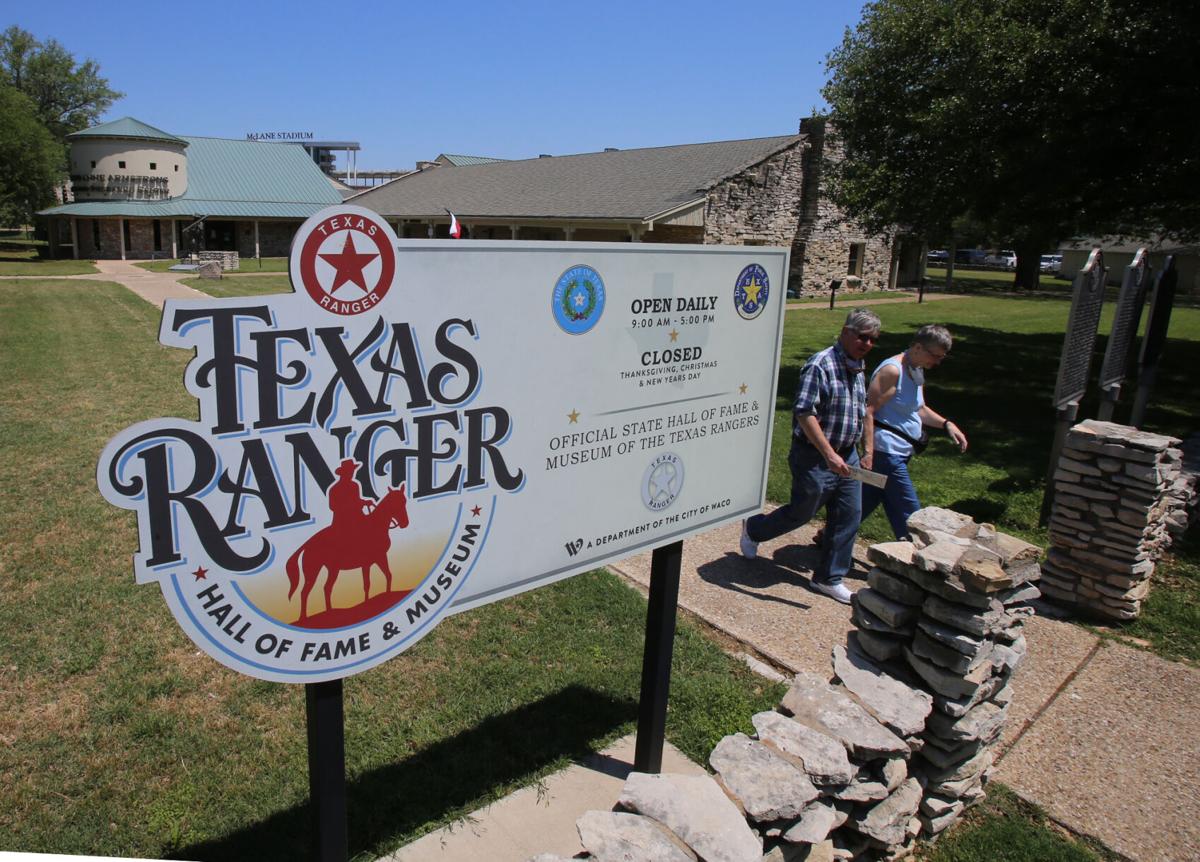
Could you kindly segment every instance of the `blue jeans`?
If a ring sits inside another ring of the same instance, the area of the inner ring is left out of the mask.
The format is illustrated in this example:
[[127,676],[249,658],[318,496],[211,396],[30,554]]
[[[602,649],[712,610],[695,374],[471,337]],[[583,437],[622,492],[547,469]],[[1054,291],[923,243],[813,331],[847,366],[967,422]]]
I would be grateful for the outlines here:
[[862,484],[861,507],[861,516],[864,521],[881,502],[897,540],[910,539],[907,523],[908,518],[921,507],[907,468],[907,458],[875,450],[872,469],[889,477],[886,486],[881,489],[866,484]]
[[[820,559],[812,577],[813,582],[838,584],[850,569],[854,542],[861,517],[861,494],[857,480],[839,476],[827,467],[824,459],[814,447],[794,438],[788,459],[792,475],[792,489],[789,503],[768,514],[759,514],[746,520],[746,530],[750,540],[757,542],[767,541],[808,523],[822,507],[826,507],[825,537],[820,548]],[[860,458],[854,450],[844,457],[847,464],[857,466]]]

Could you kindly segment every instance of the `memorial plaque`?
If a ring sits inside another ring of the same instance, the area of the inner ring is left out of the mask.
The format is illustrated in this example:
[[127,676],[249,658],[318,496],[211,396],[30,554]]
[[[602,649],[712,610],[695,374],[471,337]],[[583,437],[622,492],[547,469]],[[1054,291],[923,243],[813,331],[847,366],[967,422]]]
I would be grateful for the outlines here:
[[789,255],[785,248],[558,242],[397,240],[384,220],[371,211],[343,204],[321,212],[303,224],[292,245],[290,295],[167,302],[158,337],[164,345],[195,351],[184,381],[199,406],[198,419],[158,418],[131,426],[109,442],[98,464],[98,485],[109,502],[136,512],[140,546],[133,560],[137,583],[157,583],[178,622],[201,649],[236,671],[267,680],[310,683],[341,678],[380,664],[425,636],[441,617],[511,596],[757,512],[764,501]]
[[1150,301],[1150,310],[1145,334],[1140,349],[1139,364],[1144,367],[1156,364],[1165,345],[1176,289],[1178,275],[1173,254],[1164,260],[1163,270],[1156,279]]
[[1132,345],[1138,329],[1142,312],[1152,275],[1145,249],[1139,249],[1133,261],[1125,270],[1100,375],[1100,388],[1104,389],[1122,383],[1126,375]]
[[1078,401],[1085,393],[1093,350],[1103,301],[1106,272],[1100,250],[1094,248],[1085,267],[1074,278],[1072,302],[1063,347],[1053,401],[1057,410],[1071,402]]

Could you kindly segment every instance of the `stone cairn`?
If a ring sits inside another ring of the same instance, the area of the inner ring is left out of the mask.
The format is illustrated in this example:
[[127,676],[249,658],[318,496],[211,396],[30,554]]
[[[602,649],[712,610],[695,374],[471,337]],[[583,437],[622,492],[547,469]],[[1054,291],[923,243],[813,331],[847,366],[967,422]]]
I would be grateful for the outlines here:
[[1047,597],[1108,619],[1126,620],[1138,617],[1157,560],[1188,525],[1189,510],[1197,500],[1197,471],[1200,458],[1200,437],[1189,438],[1189,445],[1180,449],[1181,440],[1112,423],[1087,420],[1070,429],[1054,475],[1054,501],[1050,524],[1050,547],[1043,570],[1042,588]]
[[[709,755],[716,776],[630,774],[614,811],[589,811],[576,822],[585,851],[573,858],[609,862],[652,859],[656,862],[822,862],[851,859],[900,859],[908,856],[918,836],[934,837],[953,823],[967,806],[981,800],[1011,695],[1010,676],[1026,654],[1021,621],[1033,611],[1023,603],[1036,598],[1039,549],[951,511],[927,507],[908,521],[914,540],[872,546],[869,586],[856,594],[852,618],[857,628],[847,646],[833,649],[834,683],[803,671],[795,677],[778,710],[753,715],[754,737],[738,733],[724,738]],[[554,854],[541,854],[529,862],[567,862]]]

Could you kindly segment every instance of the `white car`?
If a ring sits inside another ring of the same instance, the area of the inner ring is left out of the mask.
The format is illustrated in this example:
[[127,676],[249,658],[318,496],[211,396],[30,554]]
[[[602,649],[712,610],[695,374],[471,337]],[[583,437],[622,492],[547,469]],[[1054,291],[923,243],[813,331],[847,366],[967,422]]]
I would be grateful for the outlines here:
[[1054,253],[1056,254],[1043,254],[1040,259],[1040,272],[1057,275],[1061,273],[1062,261],[1062,254]]
[[1014,270],[1016,267],[1016,255],[1014,251],[1008,250],[1003,250],[987,255],[984,259],[984,263],[988,265],[999,267],[1009,270]]

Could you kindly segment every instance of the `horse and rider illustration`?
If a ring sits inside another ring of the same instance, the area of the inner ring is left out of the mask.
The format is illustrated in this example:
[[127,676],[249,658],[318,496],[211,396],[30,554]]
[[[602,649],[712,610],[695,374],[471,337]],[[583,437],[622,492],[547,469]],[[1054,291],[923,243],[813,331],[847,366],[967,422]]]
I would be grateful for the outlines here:
[[286,570],[290,587],[287,598],[294,596],[303,573],[303,584],[300,594],[300,616],[297,624],[304,625],[308,620],[308,598],[322,570],[328,571],[324,589],[326,612],[333,610],[332,598],[335,585],[341,570],[361,568],[365,603],[370,597],[370,575],[372,566],[378,566],[386,577],[386,592],[392,591],[392,573],[387,559],[391,544],[390,529],[407,527],[409,523],[405,485],[389,490],[378,503],[365,499],[355,475],[360,466],[354,459],[344,459],[335,471],[338,478],[329,488],[327,494],[333,522],[305,541],[286,562]]

